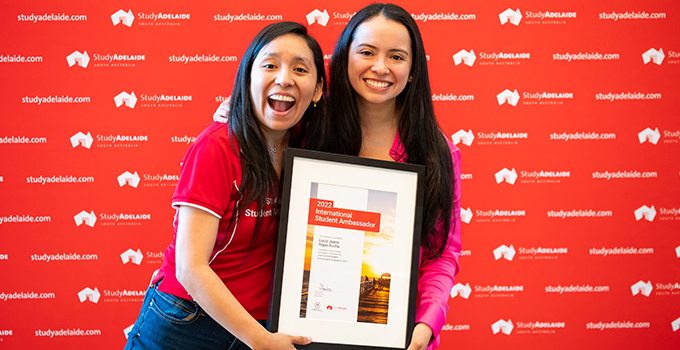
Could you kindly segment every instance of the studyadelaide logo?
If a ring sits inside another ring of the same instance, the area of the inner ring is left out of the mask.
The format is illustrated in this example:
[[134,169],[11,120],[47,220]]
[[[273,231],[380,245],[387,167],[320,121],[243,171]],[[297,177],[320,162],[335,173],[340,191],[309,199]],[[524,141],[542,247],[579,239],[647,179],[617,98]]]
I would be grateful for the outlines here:
[[514,329],[516,334],[556,334],[558,330],[566,328],[566,323],[561,321],[537,321],[517,322],[514,324],[509,318],[506,322],[503,318],[491,325],[492,333],[497,334],[511,335]]
[[125,90],[114,97],[114,101],[117,108],[123,106],[123,105],[131,109],[133,109],[135,106],[137,102],[137,98],[133,90],[129,95]]
[[675,296],[680,295],[680,282],[671,282],[655,283],[655,291],[656,289],[655,295],[660,296]]
[[520,143],[520,142],[529,138],[528,132],[514,131],[516,132],[502,131],[491,131],[489,132],[477,132],[476,136],[478,145],[495,145],[499,146],[510,145],[516,145]]
[[665,57],[665,55],[662,48],[659,48],[659,50],[653,49],[655,48],[650,48],[650,49],[643,53],[642,54],[643,63],[646,65],[651,62],[657,65],[661,65],[662,64]]
[[662,143],[671,144],[676,144],[680,143],[680,130],[663,130],[663,134],[658,127],[654,129],[648,127],[638,133],[638,139],[640,144],[647,143],[653,145],[657,145],[661,139]]
[[524,292],[524,285],[488,285],[484,286],[476,285],[474,287],[474,296],[477,298],[504,298],[515,297],[516,294]]
[[161,187],[176,186],[179,180],[179,174],[159,174],[161,173],[153,174],[144,174],[140,175],[136,170],[134,173],[127,171],[116,177],[120,188],[125,186],[137,188],[143,179],[143,187]]
[[464,65],[472,67],[477,60],[481,66],[500,65],[520,65],[522,61],[528,61],[531,57],[531,53],[527,52],[515,52],[493,51],[481,51],[476,55],[472,48],[470,51],[462,50],[455,54],[453,58],[455,66]]
[[647,128],[638,133],[638,139],[640,144],[646,143],[646,142],[651,144],[656,145],[661,137],[661,133],[659,131],[658,126],[656,129],[652,130],[651,128],[647,127]]
[[[536,92],[523,92],[521,95],[522,101],[523,99],[522,105],[563,105],[565,101],[574,100],[574,92],[554,92],[544,91],[542,92],[538,91]],[[506,104],[510,106],[517,106],[518,102],[520,101],[520,94],[517,89],[514,90],[506,89],[496,95],[497,101],[499,106],[502,106]]]
[[86,51],[81,52],[77,50],[67,56],[66,59],[69,67],[78,66],[83,68],[87,68],[91,60],[95,61],[94,67],[135,67],[137,62],[146,60],[146,54],[116,53],[110,53],[104,54],[96,53],[92,54],[92,58]]
[[571,172],[566,170],[539,170],[527,171],[523,170],[519,172],[513,167],[511,171],[507,168],[503,168],[494,175],[497,184],[506,183],[514,186],[519,176],[521,184],[551,184],[560,183],[571,177]]
[[518,26],[523,18],[525,18],[525,24],[567,24],[568,22],[577,18],[577,13],[572,11],[552,11],[548,10],[544,11],[524,11],[524,16],[518,7],[516,10],[509,8],[499,14],[499,17],[501,25],[508,23]]
[[670,143],[679,144],[680,142],[680,129],[675,129],[677,130],[664,130],[663,133],[663,143]]
[[560,256],[564,256],[568,254],[568,247],[533,247],[529,248],[523,247],[519,247],[518,250],[520,260],[557,260]]
[[538,92],[523,92],[522,95],[523,101],[523,105],[563,105],[565,101],[569,101],[574,99],[574,92],[554,92],[545,91],[541,92],[537,91]]
[[[138,302],[142,301],[146,291],[142,290],[109,290],[105,289],[100,292],[96,287],[93,289],[87,287],[77,293],[81,303],[88,302],[96,304],[101,300],[105,302]],[[103,295],[104,299],[100,299]]]
[[[490,209],[486,210],[475,210],[475,222],[482,223],[496,222],[494,223],[502,222],[506,223],[509,222],[516,222],[518,218],[526,217],[526,210],[512,209],[513,210],[503,209]],[[471,212],[468,216],[472,217]],[[471,211],[469,207],[467,211]]]
[[673,220],[680,220],[680,207],[674,207],[668,208],[664,207],[660,207],[659,210],[659,219],[660,221]]
[[94,227],[98,221],[101,227],[112,226],[139,226],[146,222],[150,221],[153,216],[149,213],[133,213],[127,212],[105,213],[95,214],[94,209],[89,212],[84,210],[74,216],[74,220],[77,227],[84,226]]
[[136,251],[135,251],[130,248],[124,252],[120,255],[122,262],[124,265],[130,263],[137,265],[141,265],[144,256],[143,255],[140,248]]
[[500,246],[493,250],[494,260],[498,260],[502,258],[508,261],[512,261],[516,255],[516,251],[513,245],[507,246],[504,244]]
[[95,138],[97,142],[97,148],[136,148],[141,146],[149,141],[149,135],[133,134],[97,134]]
[[104,227],[137,226],[141,225],[152,220],[152,215],[149,213],[135,213],[120,211],[122,212],[106,213],[100,213],[99,216],[100,225]]
[[330,17],[327,10],[325,9],[324,8],[323,12],[317,9],[315,9],[306,15],[306,18],[308,25],[318,24],[325,27],[328,24]]
[[120,188],[121,187],[128,186],[128,187],[137,188],[139,184],[140,180],[140,177],[137,171],[133,173],[132,173],[128,171],[123,172],[125,173],[120,174],[117,178],[118,183]]
[[94,227],[97,220],[97,216],[95,214],[93,210],[88,213],[88,212],[84,210],[74,216],[74,219],[76,226],[86,225],[84,226]]
[[82,147],[88,149],[90,149],[94,140],[90,132],[89,131],[86,135],[82,132],[78,132],[77,134],[73,135],[70,139],[71,144],[73,148]]
[[645,282],[641,280],[631,286],[631,291],[633,296],[639,295],[643,295],[644,296],[649,297],[652,291],[653,291],[653,287],[651,281],[649,281]]
[[543,10],[530,10],[524,12],[525,24],[529,25],[542,24],[544,25],[567,24],[577,19],[577,12],[573,11],[565,11]]
[[518,101],[519,103],[520,96],[517,89],[513,91],[509,90],[510,89],[505,89],[505,90],[498,94],[496,95],[499,106],[501,106],[507,103],[509,105],[513,106],[517,106]]
[[676,208],[674,207],[668,208],[664,207],[660,207],[658,212],[654,205],[650,206],[644,205],[635,210],[634,213],[636,221],[644,221],[653,222],[657,218],[662,221],[673,220],[680,220],[680,207]]
[[120,254],[123,265],[135,265],[140,266],[144,262],[148,265],[156,265],[162,262],[164,256],[163,252],[156,252],[146,251],[144,252],[140,249],[134,250],[131,248]]
[[519,321],[515,325],[516,330],[515,333],[518,334],[556,334],[560,330],[566,328],[566,323],[562,321],[529,321],[525,322]]
[[95,286],[94,290],[88,287],[87,287],[77,293],[79,299],[81,303],[85,302],[86,301],[93,303],[98,303],[101,295],[98,289]]
[[83,68],[87,68],[88,64],[89,64],[90,58],[86,50],[82,53],[77,50],[67,56],[66,59],[69,67],[73,67],[75,65]]
[[668,57],[667,64],[680,64],[680,52],[672,50],[668,50]]
[[506,23],[510,23],[514,25],[514,26],[518,26],[520,23],[523,17],[521,12],[518,7],[516,10],[511,10],[513,9],[509,8],[499,14],[499,17],[501,25],[505,25]]
[[136,290],[118,289],[114,290],[104,289],[101,294],[103,302],[142,302],[146,292],[145,290]]
[[475,137],[471,129],[466,132],[466,131],[462,129],[457,132],[451,136],[452,140],[452,142],[457,146],[460,142],[461,143],[467,146],[471,146],[475,138]]
[[533,247],[529,248],[523,247],[519,247],[517,251],[513,245],[507,246],[502,244],[493,251],[495,261],[502,258],[508,261],[512,261],[518,254],[520,260],[552,260],[557,259],[561,256],[568,254],[568,247]]
[[136,67],[138,63],[146,61],[146,54],[125,52],[120,52],[116,53],[95,53],[92,55],[95,62],[94,67]]
[[452,289],[450,294],[451,298],[455,298],[459,296],[464,299],[468,299],[472,291],[472,287],[471,289],[469,282],[465,286],[461,283],[457,283]]
[[511,320],[509,318],[506,322],[504,319],[500,319],[491,325],[492,332],[493,334],[497,334],[501,333],[506,335],[510,335],[512,332],[514,328],[514,326]]
[[657,212],[654,206],[648,207],[647,205],[643,205],[634,211],[634,213],[636,221],[640,221],[642,220],[650,222],[653,222],[657,214]]
[[497,184],[504,182],[511,185],[514,185],[518,176],[516,169],[514,167],[512,170],[506,169],[508,168],[503,168],[503,169],[495,173],[495,179]]
[[138,26],[178,26],[191,20],[191,13],[178,13],[156,12],[138,12],[136,17]]
[[476,56],[474,52],[474,50],[470,50],[469,52],[463,49],[464,50],[461,50],[457,53],[453,55],[453,58],[455,66],[459,66],[461,63],[467,66],[472,67],[474,64],[476,60]]
[[121,9],[111,15],[111,19],[113,23],[114,26],[118,26],[116,25],[121,24],[124,26],[131,27],[133,23],[135,18],[133,12],[132,14],[132,10],[128,10],[128,12],[126,12]]
[[143,174],[144,184],[145,187],[165,187],[169,186],[174,187],[176,186],[179,180],[179,174]]
[[193,96],[191,95],[172,94],[160,93],[148,94],[144,93],[140,95],[141,107],[182,107],[185,103],[193,102]]

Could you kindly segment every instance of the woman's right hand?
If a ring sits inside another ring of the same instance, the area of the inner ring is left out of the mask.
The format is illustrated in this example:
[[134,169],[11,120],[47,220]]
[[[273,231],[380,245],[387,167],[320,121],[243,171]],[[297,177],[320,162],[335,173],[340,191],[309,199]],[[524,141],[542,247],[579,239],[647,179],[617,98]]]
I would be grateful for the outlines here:
[[295,336],[282,333],[269,333],[269,336],[260,339],[254,344],[252,344],[252,350],[288,350],[295,349],[294,344],[299,345],[305,345],[309,344],[313,340],[309,337],[303,336]]

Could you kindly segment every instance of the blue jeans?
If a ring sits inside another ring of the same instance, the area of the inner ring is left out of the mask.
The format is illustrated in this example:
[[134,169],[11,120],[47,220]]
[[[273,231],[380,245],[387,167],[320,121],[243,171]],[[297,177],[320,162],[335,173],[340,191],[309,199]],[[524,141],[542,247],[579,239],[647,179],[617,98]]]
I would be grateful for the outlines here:
[[240,350],[249,348],[214,320],[194,301],[184,299],[156,290],[157,284],[148,288],[140,313],[132,329],[128,334],[128,339],[124,350],[141,349],[211,349]]

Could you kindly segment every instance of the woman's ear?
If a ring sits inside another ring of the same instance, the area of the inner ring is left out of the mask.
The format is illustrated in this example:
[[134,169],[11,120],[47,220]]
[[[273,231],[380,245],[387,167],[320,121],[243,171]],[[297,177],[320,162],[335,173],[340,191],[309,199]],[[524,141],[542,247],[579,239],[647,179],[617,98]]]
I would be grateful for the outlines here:
[[319,102],[322,96],[323,92],[323,78],[321,81],[317,83],[312,101],[315,103]]

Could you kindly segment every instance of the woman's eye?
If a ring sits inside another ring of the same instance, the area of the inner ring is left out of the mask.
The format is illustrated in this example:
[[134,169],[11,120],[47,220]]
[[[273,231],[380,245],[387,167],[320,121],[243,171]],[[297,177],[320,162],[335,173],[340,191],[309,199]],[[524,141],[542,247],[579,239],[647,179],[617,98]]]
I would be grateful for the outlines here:
[[302,73],[307,73],[308,71],[306,69],[302,68],[295,68],[295,71]]
[[404,58],[398,55],[393,55],[392,58],[396,60],[404,60]]
[[272,64],[265,64],[261,67],[268,69],[272,69],[276,67]]
[[369,51],[360,51],[359,54],[362,55],[370,55],[373,54]]

